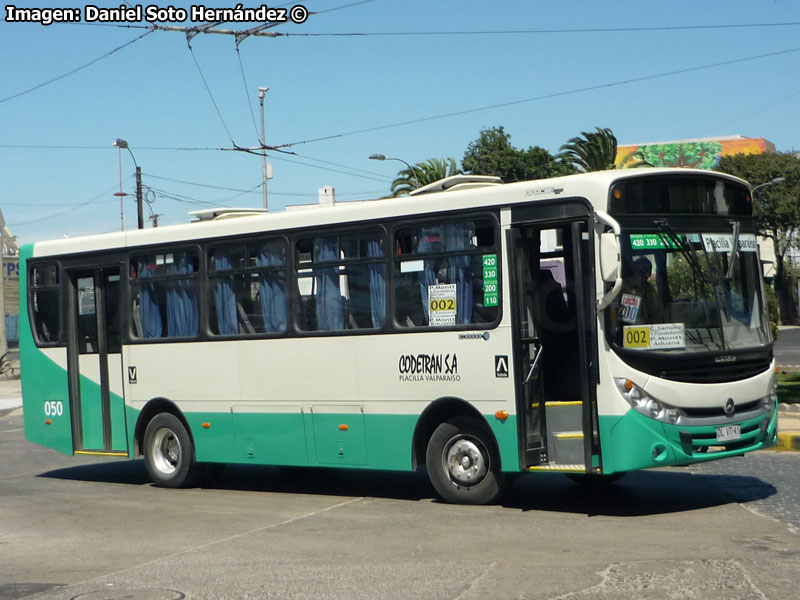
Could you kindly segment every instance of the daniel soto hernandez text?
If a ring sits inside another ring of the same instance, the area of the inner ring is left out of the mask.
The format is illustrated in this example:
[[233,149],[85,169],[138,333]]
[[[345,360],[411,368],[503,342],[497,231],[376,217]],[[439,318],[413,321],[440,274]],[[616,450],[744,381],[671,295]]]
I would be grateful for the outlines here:
[[241,22],[304,23],[307,19],[310,12],[302,5],[295,5],[290,8],[271,8],[266,5],[245,8],[241,3],[232,8],[210,8],[203,5],[192,5],[187,9],[175,7],[171,5],[164,7],[157,5],[139,5],[131,6],[121,5],[117,8],[106,8],[93,5],[85,5],[83,9],[79,8],[20,8],[13,5],[5,5],[5,22],[38,23],[45,26],[57,23],[80,22],[113,22],[136,23],[172,22],[176,23],[218,21]]

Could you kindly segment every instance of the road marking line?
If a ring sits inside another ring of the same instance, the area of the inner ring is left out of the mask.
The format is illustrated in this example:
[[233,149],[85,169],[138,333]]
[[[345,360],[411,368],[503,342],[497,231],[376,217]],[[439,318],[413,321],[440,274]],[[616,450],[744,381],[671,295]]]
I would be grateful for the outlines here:
[[253,534],[273,529],[324,513],[352,503],[364,500],[364,497],[355,498],[315,511],[287,519],[278,523],[255,528],[250,530],[194,546],[135,565],[120,570],[105,574],[82,581],[66,584],[63,589],[84,585],[100,580],[106,580],[127,572],[193,552]]

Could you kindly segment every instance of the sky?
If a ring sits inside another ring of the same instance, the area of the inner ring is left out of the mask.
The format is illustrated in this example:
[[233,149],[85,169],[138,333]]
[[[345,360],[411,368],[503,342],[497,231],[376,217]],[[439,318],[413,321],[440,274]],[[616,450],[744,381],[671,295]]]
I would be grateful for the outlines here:
[[[384,197],[403,163],[368,160],[375,152],[414,163],[437,157],[462,159],[467,146],[485,128],[503,126],[516,147],[540,146],[555,154],[568,139],[598,127],[610,127],[622,144],[734,135],[767,138],[781,151],[800,150],[800,2],[793,0],[675,0],[671,2],[510,0],[493,2],[437,0],[308,0],[298,3],[310,12],[305,23],[285,22],[265,31],[288,35],[244,38],[237,47],[234,36],[197,34],[188,45],[185,33],[151,29],[152,22],[42,24],[11,22],[4,2],[0,31],[0,209],[18,243],[136,228],[134,161],[141,167],[146,198],[145,219],[157,213],[159,226],[189,222],[189,211],[219,206],[263,207],[261,157],[232,149],[258,146],[260,133],[258,86],[270,88],[265,97],[266,145],[283,147],[268,153],[275,177],[268,184],[269,210],[316,202],[320,186],[334,186],[338,202]],[[73,8],[85,16],[87,3],[14,3],[24,9]],[[128,3],[122,6],[167,8],[170,2]],[[228,23],[216,29],[247,29],[259,23]],[[113,146],[117,137],[128,141],[132,155]],[[210,0],[204,8],[231,8],[236,4]],[[203,22],[156,23],[187,28]],[[91,6],[119,8],[121,2],[98,2]],[[125,197],[120,211],[120,177]]]

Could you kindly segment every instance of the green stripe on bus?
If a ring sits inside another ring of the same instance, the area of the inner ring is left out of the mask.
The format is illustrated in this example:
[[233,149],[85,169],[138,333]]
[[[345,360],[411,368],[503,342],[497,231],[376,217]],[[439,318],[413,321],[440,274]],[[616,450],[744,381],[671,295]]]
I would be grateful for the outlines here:
[[[184,414],[194,440],[197,461],[294,466],[321,466],[400,470],[412,470],[412,442],[418,415],[367,415],[347,413],[313,413],[308,411],[294,413],[214,412],[188,412]],[[504,470],[516,471],[519,467],[516,436],[516,419],[512,416],[502,423],[492,416],[486,418],[497,440]],[[128,424],[132,430],[140,412],[128,406]]]

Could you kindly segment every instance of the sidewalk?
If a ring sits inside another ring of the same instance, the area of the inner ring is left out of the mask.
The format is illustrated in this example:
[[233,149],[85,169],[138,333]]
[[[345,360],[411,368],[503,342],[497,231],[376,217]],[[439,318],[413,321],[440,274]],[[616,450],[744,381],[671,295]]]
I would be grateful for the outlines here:
[[0,416],[9,412],[22,406],[21,383],[20,379],[0,377]]

